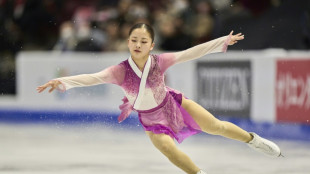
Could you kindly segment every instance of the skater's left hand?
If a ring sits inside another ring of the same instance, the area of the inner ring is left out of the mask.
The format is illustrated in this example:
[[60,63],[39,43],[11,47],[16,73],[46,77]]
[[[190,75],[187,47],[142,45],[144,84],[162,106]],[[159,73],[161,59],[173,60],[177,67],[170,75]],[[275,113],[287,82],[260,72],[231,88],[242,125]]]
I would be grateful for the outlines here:
[[233,45],[239,41],[239,40],[243,40],[244,39],[244,35],[241,34],[243,33],[239,33],[235,35],[233,35],[233,31],[231,31],[229,35],[230,37],[231,35],[231,39],[229,43],[227,44],[232,45]]

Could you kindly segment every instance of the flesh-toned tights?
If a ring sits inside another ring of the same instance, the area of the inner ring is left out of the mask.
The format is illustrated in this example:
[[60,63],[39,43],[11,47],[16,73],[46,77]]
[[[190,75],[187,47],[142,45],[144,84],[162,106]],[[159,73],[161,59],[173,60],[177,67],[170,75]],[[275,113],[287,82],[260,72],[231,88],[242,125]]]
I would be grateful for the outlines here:
[[[252,138],[250,134],[246,131],[237,126],[236,125],[226,121],[222,121],[217,119],[210,113],[205,109],[195,102],[191,100],[183,98],[182,101],[182,106],[193,118],[200,127],[203,132],[214,135],[220,135],[224,137],[236,140],[243,142],[249,142]],[[189,174],[195,174],[201,169],[195,165],[191,159],[183,152],[178,149],[173,139],[169,135],[163,134],[155,134],[149,131],[145,131],[150,138],[155,147],[161,152],[175,165],[184,171]]]

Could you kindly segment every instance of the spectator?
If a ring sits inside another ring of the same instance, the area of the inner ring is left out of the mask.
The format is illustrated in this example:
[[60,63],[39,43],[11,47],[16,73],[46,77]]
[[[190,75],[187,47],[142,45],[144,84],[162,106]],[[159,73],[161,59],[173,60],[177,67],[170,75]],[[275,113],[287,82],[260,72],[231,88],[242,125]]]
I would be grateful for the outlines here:
[[[198,44],[203,43],[212,39],[211,37],[213,30],[214,25],[213,8],[210,2],[205,0],[198,0],[193,4],[194,8],[194,11],[187,22],[187,33],[192,35],[194,41],[193,42],[194,45]],[[193,28],[189,26],[191,26],[196,26]]]
[[184,50],[190,47],[191,45],[191,38],[187,35],[181,30],[183,22],[181,18],[177,18],[169,17],[168,16],[163,19],[162,20],[159,25],[160,34],[162,38],[160,45],[160,48],[164,50],[169,50],[173,51],[178,50]]
[[[260,2],[254,2],[247,0],[148,0],[117,0],[113,1],[97,0],[63,0],[0,0],[0,79],[1,87],[0,92],[15,93],[15,55],[22,50],[49,50],[53,49],[63,51],[126,51],[128,26],[140,22],[147,23],[153,25],[157,34],[155,40],[155,49],[174,50],[182,50],[192,46],[220,36],[232,29],[253,36],[245,41],[230,49],[262,49],[272,47],[279,47],[287,49],[304,49],[309,48],[310,39],[308,30],[309,26],[309,1],[301,0],[297,3],[292,0],[264,0]],[[270,36],[265,38],[257,38],[254,33],[258,30]],[[283,35],[288,36],[283,39]]]
[[104,51],[115,51],[117,47],[117,41],[119,37],[119,25],[117,21],[115,20],[109,20],[106,25],[105,30],[105,31],[107,35],[107,43],[104,47]]
[[124,23],[120,28],[120,36],[118,40],[116,41],[116,45],[117,45],[115,49],[115,51],[127,51],[128,49],[127,43],[128,35],[130,29],[132,25],[131,23],[127,22],[128,23]]
[[59,39],[56,44],[54,48],[54,50],[65,51],[73,51],[76,45],[77,45],[77,41],[76,34],[75,32],[73,23],[71,21],[67,21],[62,24],[61,25],[60,30],[60,34]]

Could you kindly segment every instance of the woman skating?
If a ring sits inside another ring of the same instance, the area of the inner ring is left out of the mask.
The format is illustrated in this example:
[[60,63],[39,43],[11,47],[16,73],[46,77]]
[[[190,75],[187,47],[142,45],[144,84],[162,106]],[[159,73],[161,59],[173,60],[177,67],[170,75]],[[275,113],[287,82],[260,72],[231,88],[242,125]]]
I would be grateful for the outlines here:
[[74,87],[81,87],[109,83],[115,84],[121,87],[125,93],[124,102],[120,107],[122,112],[118,119],[120,122],[127,118],[130,113],[134,110],[138,113],[140,121],[155,147],[159,149],[172,163],[187,173],[192,174],[203,174],[204,172],[197,166],[192,161],[187,155],[178,149],[174,141],[175,138],[180,144],[186,138],[197,133],[204,132],[215,135],[219,135],[246,143],[251,147],[268,155],[273,156],[281,156],[280,148],[272,142],[262,138],[254,133],[250,133],[229,122],[219,120],[195,102],[186,98],[179,92],[166,86],[164,82],[164,72],[171,66],[175,64],[184,62],[201,57],[207,54],[221,52],[226,52],[227,46],[235,44],[238,40],[243,40],[244,36],[241,33],[234,35],[232,31],[229,35],[201,44],[183,51],[171,53],[165,53],[157,55],[149,54],[154,46],[154,32],[151,26],[141,23],[133,26],[129,33],[128,46],[131,56],[126,60],[117,65],[108,68],[100,72],[92,74],[85,74],[54,79],[43,85],[37,88],[38,92],[43,92],[46,88],[51,87],[50,92],[56,89],[64,91]]

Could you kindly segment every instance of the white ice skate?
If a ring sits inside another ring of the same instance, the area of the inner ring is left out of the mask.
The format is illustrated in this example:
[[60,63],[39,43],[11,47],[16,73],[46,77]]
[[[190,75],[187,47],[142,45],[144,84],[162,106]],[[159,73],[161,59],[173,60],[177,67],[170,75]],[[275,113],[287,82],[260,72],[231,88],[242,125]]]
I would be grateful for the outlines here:
[[247,143],[249,147],[250,147],[255,150],[264,153],[266,155],[270,156],[277,157],[283,156],[279,147],[274,143],[268,140],[263,138],[252,132],[250,133],[253,137],[253,139],[248,143]]

